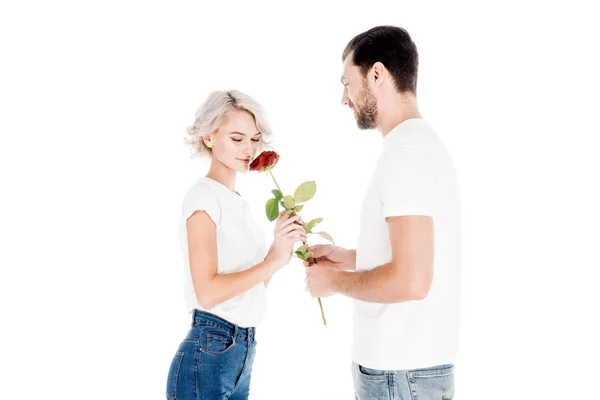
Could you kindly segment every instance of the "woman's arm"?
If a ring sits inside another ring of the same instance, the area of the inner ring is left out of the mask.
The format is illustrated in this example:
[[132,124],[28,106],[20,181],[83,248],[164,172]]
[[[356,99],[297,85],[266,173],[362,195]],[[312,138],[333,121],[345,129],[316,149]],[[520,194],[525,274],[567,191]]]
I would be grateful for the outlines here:
[[205,211],[197,210],[189,217],[186,224],[189,256],[192,280],[198,302],[204,309],[209,310],[219,304],[235,297],[263,282],[266,286],[270,278],[282,265],[268,257],[262,262],[246,270],[230,274],[217,274],[218,263],[216,233],[216,225]]

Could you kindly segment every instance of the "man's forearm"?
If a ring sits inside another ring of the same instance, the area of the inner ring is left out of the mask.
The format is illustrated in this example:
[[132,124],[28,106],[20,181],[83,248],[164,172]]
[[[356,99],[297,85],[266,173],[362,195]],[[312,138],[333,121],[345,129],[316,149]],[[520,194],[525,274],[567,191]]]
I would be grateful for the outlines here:
[[370,302],[381,303],[393,303],[421,299],[422,297],[412,289],[410,279],[403,279],[390,262],[371,270],[355,272],[343,271],[336,271],[335,278],[332,283],[334,292],[341,294],[357,299]]
[[356,249],[351,249],[347,250],[351,253],[351,265],[349,266],[349,270],[355,271],[356,269]]

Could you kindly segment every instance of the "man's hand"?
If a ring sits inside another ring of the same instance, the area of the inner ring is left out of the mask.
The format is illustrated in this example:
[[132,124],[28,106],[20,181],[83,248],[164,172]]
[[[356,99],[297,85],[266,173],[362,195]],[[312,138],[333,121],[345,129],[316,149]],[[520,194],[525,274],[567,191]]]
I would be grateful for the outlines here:
[[314,265],[313,266],[306,268],[306,288],[310,293],[312,297],[328,297],[334,294],[333,283],[339,271],[333,268]]
[[[316,245],[308,248],[308,251],[312,252],[311,265],[324,266],[334,268],[340,270],[356,270],[356,252],[353,250],[348,250],[338,246],[328,245]],[[309,266],[308,262],[304,261],[304,265]]]

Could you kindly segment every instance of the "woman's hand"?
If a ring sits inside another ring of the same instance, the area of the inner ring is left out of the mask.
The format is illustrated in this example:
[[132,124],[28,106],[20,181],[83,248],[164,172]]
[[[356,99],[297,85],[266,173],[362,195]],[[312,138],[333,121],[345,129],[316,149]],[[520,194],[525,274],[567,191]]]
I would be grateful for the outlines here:
[[274,231],[274,241],[265,259],[273,261],[280,268],[286,265],[290,262],[293,251],[294,243],[300,241],[305,242],[307,239],[307,235],[301,223],[301,215],[287,216],[283,210],[278,217]]

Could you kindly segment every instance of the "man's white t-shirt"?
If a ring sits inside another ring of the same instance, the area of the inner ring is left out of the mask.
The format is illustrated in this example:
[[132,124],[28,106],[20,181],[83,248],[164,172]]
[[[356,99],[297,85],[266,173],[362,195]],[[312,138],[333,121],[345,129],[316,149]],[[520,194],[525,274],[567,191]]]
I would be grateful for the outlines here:
[[[195,309],[204,310],[197,300],[191,275],[187,238],[186,220],[197,210],[204,210],[216,225],[218,260],[218,274],[227,274],[246,270],[263,261],[266,254],[266,247],[264,234],[256,223],[246,202],[241,196],[224,185],[207,177],[202,177],[196,181],[184,197],[179,225],[179,233],[184,266],[184,293],[187,310],[191,313]],[[247,291],[206,311],[219,316],[241,327],[256,327],[261,322],[266,310],[265,284],[261,283]]]
[[362,206],[356,263],[357,271],[372,269],[392,261],[392,250],[386,217],[413,215],[432,216],[434,221],[434,274],[432,287],[424,300],[387,304],[373,303],[354,299],[354,327],[352,357],[354,362],[368,368],[383,370],[400,370],[421,368],[453,363],[457,349],[457,336],[459,323],[460,257],[460,210],[458,181],[451,157],[428,122],[422,119],[410,119],[401,123],[383,138],[383,149]]

